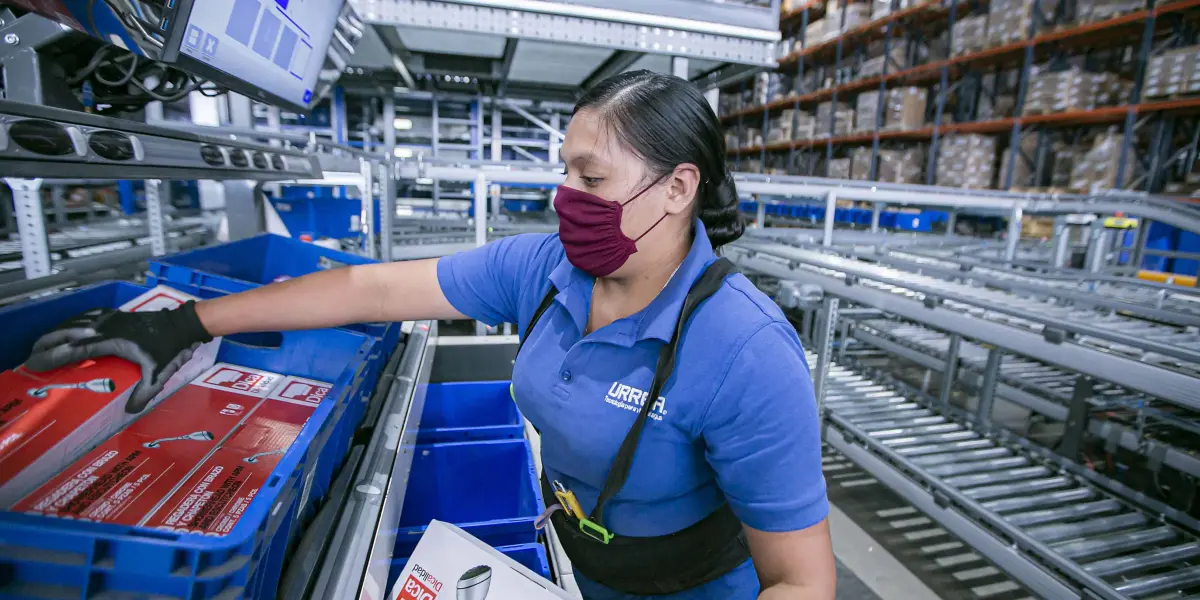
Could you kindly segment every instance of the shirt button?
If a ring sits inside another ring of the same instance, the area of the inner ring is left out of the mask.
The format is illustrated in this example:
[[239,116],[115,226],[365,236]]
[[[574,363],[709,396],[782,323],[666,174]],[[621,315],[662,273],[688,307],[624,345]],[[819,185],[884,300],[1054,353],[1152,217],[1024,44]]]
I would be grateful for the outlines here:
[[560,374],[561,378],[564,382],[570,382],[572,378],[572,373],[568,370],[563,369]]

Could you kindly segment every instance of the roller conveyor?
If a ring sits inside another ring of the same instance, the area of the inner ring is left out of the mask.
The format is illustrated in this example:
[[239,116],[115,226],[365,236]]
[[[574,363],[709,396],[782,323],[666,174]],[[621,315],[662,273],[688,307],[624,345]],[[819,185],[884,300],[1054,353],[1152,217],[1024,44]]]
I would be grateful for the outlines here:
[[[905,389],[877,381],[839,364],[830,364],[824,405],[830,425],[826,440],[910,500],[932,491],[935,501],[926,512],[1039,595],[1046,598],[1077,598],[1083,589],[1108,600],[1150,598],[1167,592],[1182,595],[1200,593],[1200,541],[1194,537],[1194,523],[1181,523],[1152,512],[1061,468],[1021,445],[1006,445],[948,419],[932,427],[915,418],[913,422],[882,430],[865,428],[881,413],[890,414],[895,403],[880,401],[880,391],[902,404],[924,404],[919,398],[909,398]],[[871,389],[872,398],[861,398],[859,390]],[[809,354],[810,364],[816,364],[816,355]]]
[[1023,355],[1071,371],[1107,381],[1193,411],[1200,411],[1200,388],[1194,384],[1200,372],[1200,329],[1159,324],[1114,313],[1037,301],[999,290],[985,289],[831,255],[803,250],[781,244],[739,239],[727,253],[744,271],[757,272],[804,286],[814,286],[829,295],[1003,349],[1006,354]]
[[[1092,434],[1134,452],[1152,452],[1162,448],[1165,464],[1195,476],[1200,476],[1200,460],[1194,447],[1178,447],[1179,442],[1193,440],[1200,429],[1200,416],[1108,382],[1095,381],[1090,402],[1100,417],[1090,421],[1088,427]],[[1017,356],[1006,356],[999,369],[1000,397],[1035,411],[1057,421],[1065,421],[1077,375],[1053,366]],[[895,345],[909,347],[942,361],[951,345],[948,335],[925,328],[884,319],[870,319],[859,322],[855,331],[855,338],[876,345],[881,338]],[[960,363],[981,373],[985,367],[988,351],[980,345],[963,340],[959,348]],[[1030,403],[1020,390],[1047,399],[1047,403]],[[1140,426],[1142,435],[1135,432]]]
[[1075,335],[1074,342],[1200,376],[1200,330],[1172,326],[1135,319],[1111,312],[1105,313],[1087,307],[1064,306],[1056,302],[995,289],[988,289],[834,255],[801,249],[778,243],[747,241],[736,243],[740,247],[788,261],[801,268],[833,276],[855,276],[865,285],[925,302],[939,299],[946,308],[988,320],[1043,333],[1055,329]]
[[1195,325],[1200,318],[1200,304],[1197,300],[1197,290],[1175,289],[1142,285],[1135,281],[1119,282],[1108,279],[1064,279],[1048,278],[1010,269],[979,265],[973,261],[961,261],[949,257],[939,258],[918,252],[899,250],[888,250],[873,259],[906,270],[920,270],[924,273],[976,281],[980,283],[1013,291],[1051,297],[1058,296],[1068,302],[1084,303],[1094,302],[1097,297],[1114,301],[1115,308],[1141,309],[1146,312],[1146,316],[1186,325]]

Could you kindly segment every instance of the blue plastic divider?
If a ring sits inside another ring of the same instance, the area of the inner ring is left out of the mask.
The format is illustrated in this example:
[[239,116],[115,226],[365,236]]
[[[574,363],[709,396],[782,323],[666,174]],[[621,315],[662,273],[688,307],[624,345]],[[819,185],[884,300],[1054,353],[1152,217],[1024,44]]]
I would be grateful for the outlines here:
[[[324,496],[334,472],[344,457],[362,413],[356,407],[375,382],[366,380],[368,360],[376,339],[340,329],[280,333],[278,347],[251,346],[229,337],[223,340],[216,360],[286,374],[333,382],[335,387],[310,418],[265,485],[229,534],[217,537],[6,512],[0,512],[0,595],[6,598],[60,596],[87,598],[107,596],[154,597],[164,596],[195,599],[235,597],[271,598],[275,595],[288,545]],[[106,283],[0,309],[0,320],[6,335],[0,367],[10,368],[22,362],[34,340],[60,321],[88,309],[114,307],[149,289],[126,283]]]
[[[545,549],[540,543],[533,543],[498,547],[496,550],[546,579],[550,580],[550,568]],[[410,557],[411,556],[393,557],[390,564],[387,589],[391,590]]]
[[428,386],[418,439],[418,443],[433,443],[496,439],[521,439],[524,431],[523,421],[510,394],[508,381],[488,381],[484,382],[460,382],[433,384]]
[[430,522],[435,519],[451,523],[493,547],[535,542],[538,535],[533,523],[544,509],[531,452],[527,442],[522,439],[430,444],[419,444],[414,454],[408,488],[397,529],[394,556],[409,556]]

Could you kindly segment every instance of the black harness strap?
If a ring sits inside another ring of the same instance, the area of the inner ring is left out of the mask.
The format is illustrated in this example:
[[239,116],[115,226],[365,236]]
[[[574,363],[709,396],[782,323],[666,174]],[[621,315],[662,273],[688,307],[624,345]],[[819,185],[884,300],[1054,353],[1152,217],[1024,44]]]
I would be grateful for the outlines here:
[[[629,594],[646,595],[678,593],[719,578],[750,558],[740,522],[727,503],[710,515],[684,530],[663,536],[644,538],[617,535],[606,545],[580,530],[580,522],[560,511],[552,517],[562,545],[577,571],[606,586]],[[634,423],[621,444],[589,520],[603,526],[604,506],[622,489],[628,478],[639,442],[655,402],[674,370],[678,347],[684,330],[691,316],[701,303],[716,292],[735,268],[730,260],[722,258],[712,263],[688,291],[671,339],[660,351],[651,388]],[[518,349],[518,354],[539,320],[555,299],[557,290],[552,286],[526,327]],[[549,503],[555,495],[544,475],[542,481],[543,494]]]

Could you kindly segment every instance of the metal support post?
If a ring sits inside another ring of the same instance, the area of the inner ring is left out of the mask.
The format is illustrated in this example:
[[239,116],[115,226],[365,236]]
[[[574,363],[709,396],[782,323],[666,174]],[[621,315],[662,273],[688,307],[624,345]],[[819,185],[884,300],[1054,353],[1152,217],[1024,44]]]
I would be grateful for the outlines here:
[[488,186],[489,188],[489,194],[491,203],[490,210],[490,215],[497,218],[500,216],[502,207],[502,190],[500,184],[492,184]]
[[[61,226],[67,223],[68,217],[65,200],[65,186],[59,185],[50,185],[50,196],[55,219],[54,220],[56,226]],[[90,208],[88,217],[90,217]]]
[[[925,183],[930,186],[936,182],[936,176],[940,136],[940,128],[942,124],[946,100],[949,93],[949,64],[944,64],[940,69],[939,85],[935,102],[934,119],[932,130],[931,144],[929,148],[925,178]],[[952,39],[957,16],[958,0],[951,0],[946,30],[947,39]]]
[[836,207],[836,191],[830,190],[826,195],[826,203],[824,219],[824,224],[823,245],[827,247],[832,246],[833,240],[833,232]]
[[240,128],[253,128],[253,116],[252,103],[249,97],[231,92],[227,94],[229,110],[230,123],[234,126]]
[[1105,227],[1093,225],[1089,232],[1089,237],[1085,264],[1088,271],[1092,273],[1097,273],[1101,271],[1106,264],[1109,244],[1109,232]]
[[162,256],[168,253],[164,222],[164,209],[161,194],[161,180],[155,179],[148,179],[144,181],[146,202],[147,218],[149,229],[151,249],[152,256]]
[[[275,106],[267,106],[267,120],[268,130],[275,132],[280,132],[282,128],[281,117],[281,111],[279,107]],[[275,147],[282,147],[282,141],[277,139],[268,139],[268,145]]]
[[390,93],[383,98],[383,107],[382,124],[385,159],[389,161],[395,157],[396,148],[395,109],[395,99]]
[[1055,219],[1053,234],[1053,253],[1051,262],[1051,266],[1057,268],[1061,268],[1067,265],[1071,231],[1070,225],[1062,218],[1060,217]]
[[41,179],[6,178],[5,182],[12,189],[16,214],[17,228],[22,250],[22,261],[26,280],[51,275],[51,269],[49,245],[45,227],[43,207],[40,197]]
[[870,233],[877,233],[879,229],[881,214],[887,204],[885,203],[877,201],[873,203],[871,224],[870,229]]
[[340,86],[335,86],[333,90],[330,102],[331,110],[331,127],[335,143],[343,144],[347,143],[348,132],[346,102],[344,89]]
[[827,377],[832,357],[833,340],[838,317],[839,299],[829,294],[822,302],[821,320],[818,326],[816,349],[818,356],[818,364],[815,373],[814,387],[818,412],[821,410]]
[[502,157],[502,125],[503,121],[502,114],[502,110],[498,104],[494,104],[492,110],[491,153],[491,161],[500,161]]
[[1152,222],[1146,219],[1141,219],[1135,236],[1135,240],[1133,245],[1130,265],[1137,269],[1141,269],[1143,264],[1146,247]]
[[[476,177],[474,184],[474,200],[475,240],[477,248],[485,245],[487,241],[487,214],[486,210],[488,181],[485,173],[479,172]],[[475,332],[478,337],[486,334],[486,327],[483,322],[475,321]]]
[[365,239],[366,256],[373,259],[378,257],[378,251],[376,243],[376,231],[374,221],[374,176],[375,166],[374,162],[364,159],[360,159],[360,171],[362,179],[360,186],[361,208],[361,224]]
[[960,350],[962,338],[960,334],[951,334],[949,342],[949,346],[946,353],[946,363],[942,371],[942,377],[941,386],[939,394],[939,403],[944,409],[949,407],[958,368]]
[[1058,452],[1069,459],[1074,460],[1078,457],[1086,428],[1089,414],[1089,401],[1093,393],[1093,382],[1091,378],[1080,374],[1076,380],[1068,410],[1067,419]]
[[[439,103],[437,94],[435,93],[432,98],[432,115],[431,119],[432,127],[431,140],[432,154],[435,158],[439,156],[440,144],[440,132]],[[437,215],[439,211],[440,195],[440,181],[435,178],[432,184],[432,205],[431,209],[433,214]]]
[[996,389],[1004,352],[999,347],[991,347],[989,351],[982,382],[978,395],[978,403],[976,415],[978,424],[990,424]]
[[553,127],[549,124],[535,116],[521,107],[511,100],[505,100],[506,107],[512,110],[535,125],[545,130],[550,134],[551,138],[558,138],[560,142],[566,137],[559,129]]
[[1015,260],[1018,246],[1021,234],[1023,214],[1023,205],[1019,202],[1015,202],[1009,216],[1007,230],[1005,252],[1005,260],[1010,263]]
[[689,74],[689,61],[687,57],[677,56],[671,57],[671,72],[673,76],[688,80],[690,79]]
[[766,228],[765,211],[765,203],[762,199],[761,195],[755,193],[754,197],[756,204],[756,211],[755,224],[759,229]]
[[948,213],[948,218],[946,228],[946,235],[951,236],[955,235],[955,233],[958,215],[958,211],[952,208]]
[[[380,248],[379,259],[385,262],[391,262],[394,239],[394,224],[396,209],[396,201],[397,189],[394,159],[388,155],[379,165],[380,197],[380,219],[379,228]],[[388,119],[385,131],[392,126]]]
[[[551,136],[549,143],[548,162],[552,165],[556,165],[560,162],[559,157],[560,150],[563,140],[555,136]],[[556,112],[551,114],[550,119],[550,124],[553,129],[560,130],[561,124],[561,115]]]

